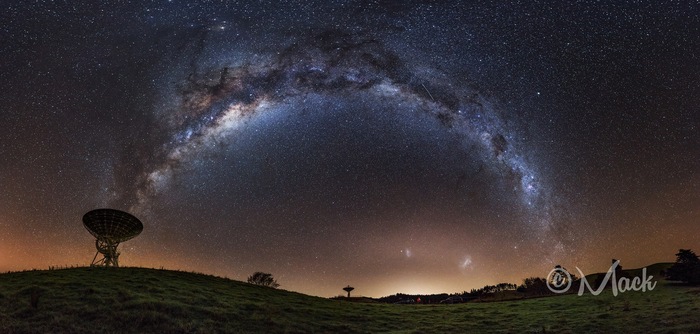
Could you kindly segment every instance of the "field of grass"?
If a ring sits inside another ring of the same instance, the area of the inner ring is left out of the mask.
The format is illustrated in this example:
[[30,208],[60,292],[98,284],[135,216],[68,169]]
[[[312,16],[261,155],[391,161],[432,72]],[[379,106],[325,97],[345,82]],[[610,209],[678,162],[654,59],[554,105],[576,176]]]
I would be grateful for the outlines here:
[[646,292],[629,292],[613,297],[609,290],[596,297],[587,293],[583,296],[569,295],[511,301],[482,303],[476,302],[452,305],[400,305],[373,303],[361,303],[324,299],[291,292],[261,287],[217,277],[191,273],[141,268],[76,268],[68,269],[0,274],[0,333],[49,332],[90,332],[111,333],[134,332],[183,333],[201,332],[268,333],[357,333],[393,332],[404,333],[488,332],[505,333],[546,333],[617,332],[700,333],[700,288],[676,286],[660,281],[655,290]]

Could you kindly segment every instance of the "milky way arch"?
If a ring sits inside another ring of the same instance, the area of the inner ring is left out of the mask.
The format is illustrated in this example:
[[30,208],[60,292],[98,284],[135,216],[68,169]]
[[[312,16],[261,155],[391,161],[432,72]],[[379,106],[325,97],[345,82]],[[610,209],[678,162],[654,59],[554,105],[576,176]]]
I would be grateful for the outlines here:
[[520,199],[524,208],[533,213],[528,222],[546,229],[550,223],[545,185],[519,149],[512,130],[508,129],[491,104],[474,90],[453,83],[439,75],[431,75],[430,71],[412,71],[413,67],[385,47],[380,41],[336,31],[328,31],[304,40],[296,41],[282,51],[266,57],[259,57],[239,65],[220,68],[204,73],[192,73],[179,85],[180,99],[173,108],[162,111],[164,116],[162,121],[169,138],[159,149],[138,178],[135,191],[136,203],[131,210],[144,211],[153,197],[167,188],[177,170],[219,143],[225,142],[248,121],[304,94],[332,95],[337,94],[369,93],[379,98],[394,99],[418,106],[428,115],[439,121],[444,128],[454,131],[464,138],[465,149],[476,144],[480,149],[482,168],[488,168],[500,174]]

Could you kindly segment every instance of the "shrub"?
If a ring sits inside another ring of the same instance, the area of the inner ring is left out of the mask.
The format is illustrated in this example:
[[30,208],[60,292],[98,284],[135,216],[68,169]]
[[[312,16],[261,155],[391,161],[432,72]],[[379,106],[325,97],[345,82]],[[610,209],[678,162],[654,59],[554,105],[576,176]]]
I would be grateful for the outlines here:
[[280,287],[276,280],[272,276],[272,274],[268,273],[259,272],[255,272],[254,274],[248,277],[247,282],[253,284],[270,287],[275,288]]
[[696,254],[690,249],[680,249],[676,255],[678,260],[666,272],[666,276],[669,280],[680,281],[692,284],[700,284],[700,260]]

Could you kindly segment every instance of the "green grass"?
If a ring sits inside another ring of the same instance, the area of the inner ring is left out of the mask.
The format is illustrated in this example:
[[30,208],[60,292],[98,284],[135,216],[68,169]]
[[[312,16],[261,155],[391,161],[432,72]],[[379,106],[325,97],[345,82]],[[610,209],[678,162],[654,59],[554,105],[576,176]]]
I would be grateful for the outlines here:
[[401,305],[351,302],[319,298],[291,292],[261,287],[217,277],[191,273],[140,268],[77,268],[47,271],[30,271],[0,275],[0,333],[29,332],[90,332],[113,333],[134,332],[189,333],[229,332],[240,333],[352,333],[361,332],[433,333],[456,332],[536,333],[627,332],[700,333],[700,289],[671,285],[660,281],[655,290],[646,293],[630,292],[613,297],[609,290],[598,296],[587,294],[581,297],[573,295],[500,302],[447,305]]

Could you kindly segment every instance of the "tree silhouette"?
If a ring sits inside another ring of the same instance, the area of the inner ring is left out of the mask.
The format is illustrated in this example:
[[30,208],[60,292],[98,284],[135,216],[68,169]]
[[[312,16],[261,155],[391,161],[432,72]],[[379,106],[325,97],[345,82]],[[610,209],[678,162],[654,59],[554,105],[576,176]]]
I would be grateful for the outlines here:
[[248,277],[247,282],[253,284],[270,287],[275,288],[280,287],[276,280],[272,276],[272,274],[268,273],[259,272],[255,272],[254,274]]
[[546,284],[547,280],[545,278],[535,277],[530,277],[523,280],[523,283],[520,288],[519,288],[521,292],[525,292],[529,295],[542,295],[547,294],[550,292]]
[[667,270],[666,275],[667,279],[676,281],[680,281],[692,284],[700,284],[700,260],[696,254],[690,249],[679,249],[679,251],[676,255],[678,260]]

